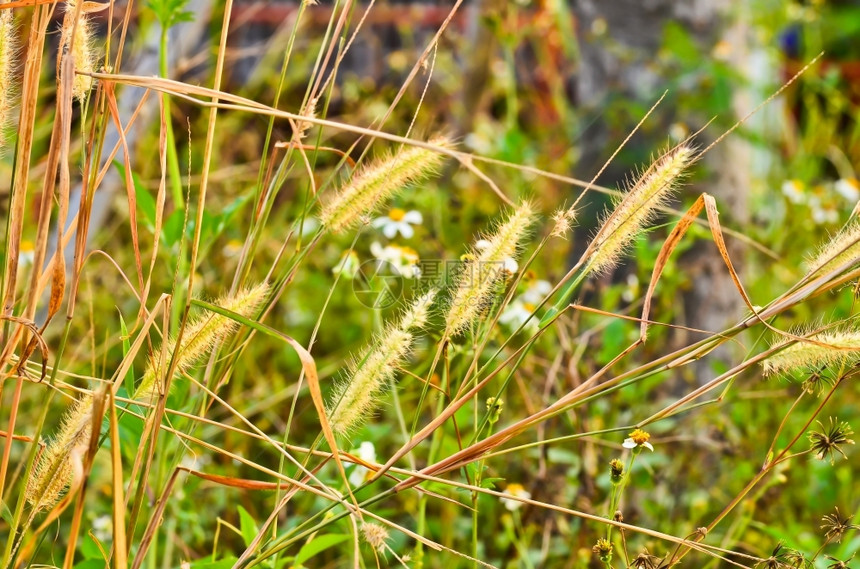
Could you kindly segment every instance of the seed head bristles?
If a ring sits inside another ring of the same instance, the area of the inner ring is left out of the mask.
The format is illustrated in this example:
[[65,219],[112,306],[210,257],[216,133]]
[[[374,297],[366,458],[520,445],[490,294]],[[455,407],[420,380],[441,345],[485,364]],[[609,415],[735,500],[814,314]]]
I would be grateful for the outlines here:
[[[186,371],[210,351],[217,343],[233,334],[240,327],[238,322],[220,314],[207,312],[187,324],[182,336],[177,355],[176,372],[180,374]],[[134,399],[148,399],[161,392],[161,387],[171,359],[177,347],[175,339],[169,339],[166,351],[159,347],[151,354],[142,380],[134,395]],[[212,303],[247,318],[252,317],[265,300],[269,290],[268,284],[262,283],[252,288],[243,290],[236,294],[223,297]]]
[[404,314],[396,325],[389,326],[373,347],[368,350],[360,361],[351,365],[350,375],[336,386],[326,411],[333,431],[343,436],[368,417],[379,401],[378,395],[394,377],[397,367],[410,353],[414,340],[413,330],[420,328],[427,322],[430,308],[436,296],[436,290],[432,289],[416,300]]
[[860,222],[855,221],[831,239],[827,244],[822,247],[817,255],[808,262],[809,274],[825,273],[842,265],[852,260],[860,260]]
[[[321,214],[321,224],[333,232],[338,233],[358,225],[404,187],[408,184],[425,179],[438,169],[444,159],[443,154],[419,147],[406,147],[389,156],[376,160],[360,169],[330,203],[323,206]],[[450,143],[446,138],[439,137],[429,140],[430,144],[443,147],[449,147]]]
[[695,158],[694,148],[681,144],[654,161],[616,206],[612,214],[606,218],[596,236],[591,247],[592,252],[590,262],[593,271],[602,272],[614,266],[627,247],[654,215],[656,209],[665,204],[681,180],[685,169]]
[[[797,342],[777,352],[762,362],[765,375],[770,375],[785,372],[819,370],[822,366],[841,365],[850,365],[860,360],[860,331],[847,329],[823,331],[808,337],[816,342]],[[787,344],[790,340],[783,340],[773,345],[774,349]]]
[[524,201],[495,232],[484,240],[485,246],[479,250],[475,250],[467,256],[458,280],[457,287],[452,296],[446,320],[446,335],[453,336],[462,331],[474,320],[493,295],[495,285],[505,272],[506,260],[513,258],[516,254],[520,244],[530,225],[534,214],[530,204]]
[[13,78],[15,43],[15,34],[13,14],[12,9],[2,9],[0,13],[0,151],[5,145],[3,130],[9,120],[10,111],[13,105],[12,98],[14,93]]
[[553,226],[550,235],[557,238],[566,239],[569,232],[575,224],[576,220],[576,211],[572,208],[561,208],[552,214]]
[[[74,20],[76,9],[76,0],[66,0],[65,11],[62,29],[62,52],[67,51],[72,39],[72,34],[74,29],[74,42],[72,48],[72,53],[75,63],[75,70],[90,73],[95,70],[96,54],[93,44],[92,26],[86,13],[82,10],[76,27]],[[93,82],[92,77],[76,73],[73,82],[73,97],[82,102],[90,90]]]
[[93,411],[93,400],[91,396],[84,396],[73,404],[63,417],[57,436],[47,444],[34,470],[32,477],[28,480],[25,491],[25,498],[35,512],[51,509],[62,497],[63,493],[72,480],[75,467],[75,457],[79,460],[88,447],[92,431]]
[[388,531],[381,525],[375,523],[363,522],[360,527],[364,540],[375,549],[380,552],[384,551],[387,545],[387,541],[389,537]]

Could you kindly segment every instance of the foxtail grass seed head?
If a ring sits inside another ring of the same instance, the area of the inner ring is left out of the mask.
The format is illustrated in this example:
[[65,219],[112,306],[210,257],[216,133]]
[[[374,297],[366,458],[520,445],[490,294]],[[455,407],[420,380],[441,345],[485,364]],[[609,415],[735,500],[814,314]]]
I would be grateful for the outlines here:
[[630,244],[652,218],[659,207],[665,205],[681,181],[685,170],[695,160],[695,151],[691,146],[681,145],[661,157],[652,164],[618,203],[612,213],[606,218],[594,239],[593,250],[590,261],[592,269],[596,272],[602,272],[613,267]]
[[[142,380],[135,394],[135,399],[149,399],[161,392],[164,378],[176,349],[176,373],[180,374],[186,371],[212,350],[214,346],[237,331],[239,324],[236,320],[208,311],[187,324],[177,349],[175,339],[169,339],[166,351],[159,347],[151,354]],[[227,295],[212,303],[247,318],[252,317],[265,300],[269,291],[269,284],[261,283],[251,288],[245,289],[234,295]]]
[[430,290],[418,298],[395,325],[391,325],[381,336],[376,344],[367,351],[362,359],[350,366],[351,370],[347,378],[338,383],[334,390],[326,411],[332,429],[336,434],[345,435],[362,423],[378,405],[381,393],[394,377],[398,366],[410,353],[414,340],[414,330],[421,328],[426,324],[436,294],[436,290]]
[[818,252],[807,264],[810,274],[826,273],[850,261],[860,261],[860,222],[855,221],[836,235],[826,244]]
[[15,35],[13,9],[1,9],[0,14],[0,152],[6,146],[3,131],[10,118],[10,112],[13,105],[12,98],[14,93],[13,74],[14,69]]
[[446,322],[446,334],[452,336],[462,332],[469,324],[475,320],[492,297],[496,288],[496,283],[506,274],[506,267],[518,252],[519,246],[525,236],[534,216],[530,203],[524,202],[516,208],[494,233],[481,240],[482,247],[464,256],[461,271],[456,288],[452,296]]
[[[62,49],[65,53],[71,46],[76,72],[92,73],[95,69],[97,57],[93,37],[92,24],[85,12],[86,6],[82,10],[76,26],[75,25],[76,0],[66,0],[65,13],[62,30]],[[93,81],[92,77],[75,73],[73,84],[73,95],[76,100],[83,101],[92,87]],[[72,45],[72,35],[75,39]]]
[[624,464],[621,460],[617,459],[612,459],[609,464],[610,468],[610,479],[612,484],[617,486],[623,481],[624,475]]
[[89,445],[92,431],[93,413],[93,400],[91,396],[84,396],[73,404],[63,417],[58,433],[46,446],[25,489],[25,498],[35,512],[51,509],[62,497],[66,489],[71,483],[76,466],[79,466],[84,453]]
[[388,531],[380,524],[367,522],[363,522],[360,527],[362,535],[365,541],[375,549],[380,552],[383,552],[386,548],[389,535]]
[[[332,201],[322,207],[321,223],[332,232],[339,233],[359,225],[407,185],[426,179],[436,171],[444,160],[444,156],[434,151],[419,147],[406,147],[388,156],[376,160],[360,169]],[[449,147],[450,143],[446,138],[433,138],[428,143],[441,147]]]
[[561,208],[552,214],[553,226],[550,235],[557,238],[566,239],[570,230],[574,227],[576,220],[576,211],[572,208]]
[[[822,332],[809,337],[817,343],[798,341],[777,352],[762,362],[765,375],[802,371],[820,372],[822,368],[833,366],[850,365],[860,360],[860,331],[845,329]],[[775,348],[788,344],[790,340],[782,340],[774,344]]]

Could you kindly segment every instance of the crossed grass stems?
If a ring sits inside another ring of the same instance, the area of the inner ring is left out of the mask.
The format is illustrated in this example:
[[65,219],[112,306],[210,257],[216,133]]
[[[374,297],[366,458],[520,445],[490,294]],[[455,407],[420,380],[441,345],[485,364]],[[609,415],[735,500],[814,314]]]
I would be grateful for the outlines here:
[[[195,232],[190,244],[182,238],[182,250],[191,254],[186,268],[196,266],[200,244],[200,222],[206,199],[206,191],[216,132],[216,122],[219,110],[231,110],[269,117],[266,147],[259,171],[256,198],[256,214],[247,237],[232,286],[234,291],[249,279],[251,263],[278,192],[297,162],[305,167],[308,177],[303,213],[284,242],[278,257],[272,265],[266,280],[273,282],[273,293],[257,318],[250,319],[234,314],[225,314],[246,326],[236,338],[228,341],[222,352],[228,355],[218,359],[214,349],[205,368],[203,382],[185,374],[182,378],[194,384],[201,393],[198,413],[191,413],[170,409],[166,404],[165,390],[157,400],[150,403],[117,397],[117,388],[128,380],[133,359],[147,340],[150,330],[158,331],[157,314],[163,317],[162,329],[168,329],[170,318],[178,316],[180,338],[192,304],[214,312],[219,308],[190,298],[196,271],[188,270],[187,288],[174,279],[174,295],[161,297],[150,311],[141,300],[141,312],[128,337],[137,329],[135,340],[124,347],[125,355],[122,364],[110,380],[92,377],[84,378],[103,388],[94,390],[80,390],[61,378],[85,379],[64,371],[57,364],[41,367],[28,361],[30,354],[40,345],[42,333],[50,320],[59,310],[57,295],[62,299],[65,283],[59,284],[54,267],[63,265],[56,253],[42,274],[35,274],[31,281],[24,318],[17,321],[7,315],[6,320],[12,324],[13,333],[0,358],[4,366],[13,364],[18,373],[12,414],[7,431],[7,437],[15,433],[15,416],[25,372],[43,379],[47,373],[46,390],[34,435],[29,439],[30,447],[22,480],[33,470],[39,447],[38,441],[54,395],[66,391],[94,392],[109,418],[109,432],[101,434],[102,413],[95,413],[93,440],[83,463],[83,473],[76,478],[69,493],[47,517],[53,520],[74,503],[74,520],[65,559],[66,567],[71,563],[78,532],[80,528],[86,477],[95,453],[106,438],[111,439],[114,501],[114,536],[113,559],[118,567],[125,567],[129,561],[128,554],[143,514],[144,493],[148,483],[148,474],[154,463],[157,467],[156,477],[171,473],[143,530],[132,567],[139,567],[152,543],[178,476],[182,471],[223,485],[255,490],[277,489],[277,505],[254,541],[237,563],[253,566],[302,542],[339,519],[348,517],[354,527],[355,563],[358,564],[358,528],[355,519],[370,519],[410,536],[421,546],[465,557],[474,563],[487,565],[476,558],[476,542],[470,556],[429,540],[421,534],[426,527],[426,501],[431,497],[452,501],[418,485],[425,480],[470,491],[473,496],[484,495],[516,500],[552,511],[617,528],[623,532],[639,533],[676,545],[670,561],[679,560],[689,551],[694,550],[735,565],[744,566],[738,559],[752,565],[765,560],[698,542],[706,533],[694,533],[686,538],[680,538],[642,527],[540,501],[513,497],[472,483],[466,470],[466,483],[440,477],[444,474],[461,469],[467,465],[535,447],[630,430],[695,408],[722,401],[737,376],[774,353],[801,339],[787,333],[790,343],[753,355],[756,345],[751,347],[747,358],[742,363],[649,417],[633,425],[557,437],[505,448],[504,444],[549,419],[566,413],[597,398],[693,362],[750,328],[762,325],[772,329],[771,321],[781,313],[808,299],[839,288],[860,277],[854,258],[824,273],[808,275],[788,291],[738,324],[718,334],[705,333],[707,337],[684,348],[608,379],[610,369],[644,341],[645,326],[662,324],[628,316],[604,314],[608,317],[620,317],[643,323],[643,335],[598,372],[549,406],[482,438],[490,418],[478,411],[492,381],[501,378],[493,396],[501,398],[518,367],[548,329],[573,311],[586,308],[570,303],[572,294],[588,275],[587,265],[581,263],[568,273],[541,305],[557,297],[562,288],[565,298],[549,311],[538,332],[519,345],[515,345],[525,324],[496,347],[496,354],[481,365],[480,356],[490,344],[501,309],[510,302],[524,273],[544,248],[550,237],[549,231],[541,239],[520,271],[509,285],[503,298],[497,299],[489,311],[491,318],[476,325],[470,331],[472,357],[464,374],[452,374],[449,338],[439,343],[433,361],[423,378],[403,369],[404,375],[422,382],[422,394],[410,429],[405,427],[407,415],[400,405],[394,388],[395,408],[406,444],[383,465],[368,464],[332,445],[331,453],[320,449],[324,439],[333,440],[321,433],[311,447],[292,445],[287,441],[304,381],[312,392],[319,389],[317,371],[312,359],[303,358],[303,370],[295,387],[283,440],[277,441],[255,426],[253,422],[218,395],[218,389],[224,384],[239,361],[243,348],[257,333],[288,343],[302,356],[302,348],[291,339],[261,323],[293,280],[305,259],[310,255],[325,233],[321,230],[304,243],[300,231],[307,216],[311,215],[317,205],[317,197],[333,182],[334,176],[319,188],[315,187],[313,172],[314,159],[306,154],[306,149],[318,147],[320,140],[308,147],[297,140],[273,147],[271,162],[267,163],[268,150],[272,145],[272,128],[276,119],[288,120],[295,128],[301,121],[366,137],[432,149],[452,157],[483,181],[506,203],[512,203],[494,182],[475,165],[481,162],[546,176],[561,182],[585,188],[579,200],[590,190],[612,192],[605,188],[532,168],[487,159],[448,148],[437,147],[405,136],[390,135],[380,130],[409,85],[417,76],[420,69],[435,53],[437,41],[460,6],[460,1],[453,7],[449,16],[412,70],[385,118],[372,128],[363,128],[299,114],[276,111],[280,90],[272,107],[219,91],[220,79],[224,65],[225,45],[231,5],[228,0],[217,59],[214,89],[199,88],[173,81],[107,73],[91,73],[100,86],[85,108],[91,111],[88,152],[85,161],[84,178],[90,191],[98,186],[111,160],[101,170],[93,165],[100,154],[108,124],[113,120],[122,132],[134,123],[137,111],[125,126],[104,109],[115,103],[113,84],[136,85],[146,88],[146,94],[139,106],[138,111],[151,92],[159,92],[159,103],[164,97],[182,99],[210,110],[210,119],[205,144],[203,173],[197,205]],[[843,369],[805,425],[780,452],[774,453],[777,439],[798,403],[808,393],[802,392],[791,406],[774,438],[762,469],[706,528],[711,530],[742,501],[754,487],[778,465],[810,451],[790,452],[843,380],[854,372],[850,369]],[[360,464],[375,471],[373,482],[384,477],[393,482],[393,486],[359,503],[349,490],[345,496],[319,479],[316,474],[333,458]],[[179,466],[181,455],[192,444],[236,460],[278,482],[263,482],[212,475]],[[47,161],[61,170],[61,210],[68,205],[68,172],[62,173],[69,163],[60,159],[68,154],[70,132],[71,74],[65,74],[58,98],[59,122]],[[373,514],[367,507],[412,487],[420,492],[421,513],[418,530],[414,532]],[[206,429],[221,430],[262,441],[280,455],[278,470],[273,470],[209,442],[210,436]],[[58,235],[58,245],[63,245],[75,235],[76,251],[66,315],[67,321],[54,362],[62,358],[69,339],[71,320],[75,313],[75,298],[85,262],[85,236],[88,229],[85,215],[75,219],[77,231]],[[470,403],[474,405],[474,434],[462,450],[448,457],[437,457],[442,430],[457,410]],[[144,422],[144,441],[135,459],[126,489],[123,484],[125,473],[119,457],[118,420],[121,415],[135,416]],[[311,493],[330,501],[330,506],[310,516],[295,528],[279,535],[277,515],[300,491]],[[13,534],[21,531],[21,540],[9,542],[3,553],[3,565],[8,567],[16,553],[32,552],[48,524],[44,523],[28,540],[24,540],[23,499],[19,499],[14,513]],[[51,284],[53,312],[43,326],[37,329],[20,324],[32,321],[39,293]],[[42,53],[49,8],[44,4],[35,8],[34,27],[29,37],[31,53]],[[38,85],[38,75],[26,74],[22,89],[22,119],[32,120]],[[328,52],[321,51],[318,62],[331,59],[347,13],[344,9],[339,19],[333,15],[323,45],[329,44]],[[173,458],[165,462],[156,461],[154,455],[160,432],[177,438]],[[12,204],[20,204],[29,172],[28,160],[16,166]],[[432,422],[420,429],[418,424],[425,399],[431,388],[439,393]],[[138,299],[147,299],[150,288],[153,264],[145,280],[135,236],[134,248],[137,257]],[[431,442],[428,466],[417,472],[411,450],[429,438]],[[322,74],[318,73],[306,95],[303,107],[322,94],[334,75],[321,82]],[[216,404],[231,414],[245,428],[205,417]],[[162,141],[159,156],[163,172],[170,149],[163,144],[166,124],[163,114],[161,123]],[[15,206],[10,215],[10,226],[21,231],[23,209]],[[290,35],[289,45],[281,75],[281,88],[298,28],[298,22]],[[9,458],[7,441],[0,479],[0,495],[5,482]],[[308,356],[326,312],[325,307],[319,314],[307,352]],[[431,386],[431,378],[438,367],[441,372],[440,387]],[[720,387],[724,389],[716,398],[704,401],[699,399]],[[721,228],[711,223],[716,243],[722,243]],[[40,259],[45,257],[47,239],[39,239]],[[136,291],[134,283],[114,264],[132,291]],[[395,463],[402,458],[408,460],[412,468],[395,467]],[[122,40],[113,68],[120,69]],[[176,365],[173,361],[165,377],[170,382]],[[15,345],[24,347],[23,357],[14,355]],[[293,476],[285,475],[289,463],[297,469]],[[40,218],[40,228],[48,226],[49,216]],[[32,137],[19,137],[19,144],[27,145]],[[157,240],[151,256],[154,264],[158,250]],[[326,299],[326,307],[337,284],[337,279]],[[12,272],[17,271],[17,259],[12,258]],[[4,268],[4,286],[8,286],[7,268]],[[164,196],[165,184],[163,180],[158,195]],[[81,211],[86,212],[92,202],[85,202]],[[282,150],[282,157],[275,168],[277,154]],[[123,21],[122,39],[129,21]],[[651,285],[655,285],[660,274],[656,272]],[[114,150],[113,156],[121,149],[121,141]],[[289,252],[289,244],[294,242],[294,251]],[[337,62],[343,57],[345,50],[336,57]],[[23,546],[22,550],[12,551],[16,546]],[[458,385],[454,377],[463,377]],[[303,2],[300,9],[303,13],[306,6]],[[343,155],[349,156],[354,147]],[[264,543],[266,534],[272,536]],[[327,511],[334,515],[325,518]]]

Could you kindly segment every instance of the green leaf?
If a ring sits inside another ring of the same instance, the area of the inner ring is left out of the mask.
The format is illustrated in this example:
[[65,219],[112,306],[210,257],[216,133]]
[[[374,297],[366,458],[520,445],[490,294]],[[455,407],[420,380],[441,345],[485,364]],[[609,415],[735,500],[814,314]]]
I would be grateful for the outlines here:
[[[132,183],[135,191],[137,206],[142,214],[142,219],[150,231],[154,231],[156,218],[156,204],[155,200],[149,191],[145,188],[136,174],[132,171]],[[124,183],[126,182],[126,171],[124,166],[118,161],[114,159],[113,163]]]
[[249,546],[258,533],[259,531],[255,520],[242,506],[238,506],[238,510],[240,518],[240,528],[242,536],[246,546]]
[[[121,311],[119,315],[121,331],[121,338],[123,354],[123,359],[127,356],[130,350],[130,340],[127,326],[124,320]],[[124,386],[127,393],[134,393],[134,377],[133,366],[130,366],[128,371],[124,380]]]
[[145,5],[154,12],[156,17],[163,28],[167,29],[180,22],[188,22],[193,21],[193,13],[184,9],[189,0],[151,0]]
[[191,569],[231,569],[238,560],[236,557],[228,557],[214,562],[208,559],[195,561],[190,563]]
[[297,567],[301,565],[306,561],[325,550],[345,541],[349,539],[349,535],[341,534],[326,534],[315,538],[304,545],[296,556],[293,564]]

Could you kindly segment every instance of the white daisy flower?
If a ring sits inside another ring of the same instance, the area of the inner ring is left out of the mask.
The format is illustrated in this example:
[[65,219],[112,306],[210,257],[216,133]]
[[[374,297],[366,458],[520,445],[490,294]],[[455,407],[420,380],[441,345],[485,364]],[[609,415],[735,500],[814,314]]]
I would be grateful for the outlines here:
[[637,449],[646,448],[652,451],[654,450],[653,445],[649,442],[650,434],[641,429],[635,429],[623,443],[622,446],[629,449]]
[[378,261],[388,263],[397,274],[405,278],[418,278],[421,274],[420,268],[418,267],[419,257],[416,251],[409,247],[395,245],[391,244],[384,246],[377,242],[373,242],[370,247],[370,251]]
[[411,238],[414,234],[413,225],[418,225],[422,224],[423,220],[422,214],[417,210],[405,211],[402,209],[394,208],[389,211],[388,216],[379,217],[373,220],[372,225],[378,229],[382,229],[382,233],[389,239],[394,238],[398,232],[405,238]]
[[[365,462],[376,464],[377,458],[373,442],[364,441],[359,445],[358,449],[350,452]],[[349,476],[349,483],[354,487],[359,486],[368,480],[368,478],[372,475],[372,471],[365,467],[357,464]]]
[[804,185],[800,180],[794,179],[783,181],[781,190],[791,203],[796,204],[801,204],[806,201],[806,197],[804,193]]
[[860,199],[860,182],[855,178],[839,179],[834,185],[834,190],[851,203],[856,202]]
[[837,209],[831,205],[822,206],[815,204],[817,205],[811,206],[811,212],[813,220],[816,224],[823,224],[827,223],[832,224],[839,222],[839,213]]
[[221,252],[225,257],[230,259],[235,258],[239,256],[242,250],[244,245],[243,241],[236,239],[230,239],[222,248]]
[[[503,261],[503,268],[505,272],[511,275],[515,274],[518,270],[518,264],[516,260],[512,257],[506,257]],[[476,241],[474,247],[477,251],[481,251],[485,249],[490,245],[490,241],[485,239],[481,239]]]
[[536,308],[544,299],[552,289],[552,285],[547,281],[543,280],[537,280],[532,283],[521,295],[511,301],[499,317],[499,322],[513,330],[517,329],[525,324],[525,330],[530,334],[536,333],[539,328],[539,320],[531,317],[535,312]]
[[[519,483],[512,483],[507,486],[503,493],[519,499],[525,499],[527,500],[531,498],[531,494]],[[523,503],[521,501],[508,498],[500,498],[505,507],[510,511],[515,511],[522,507]]]

